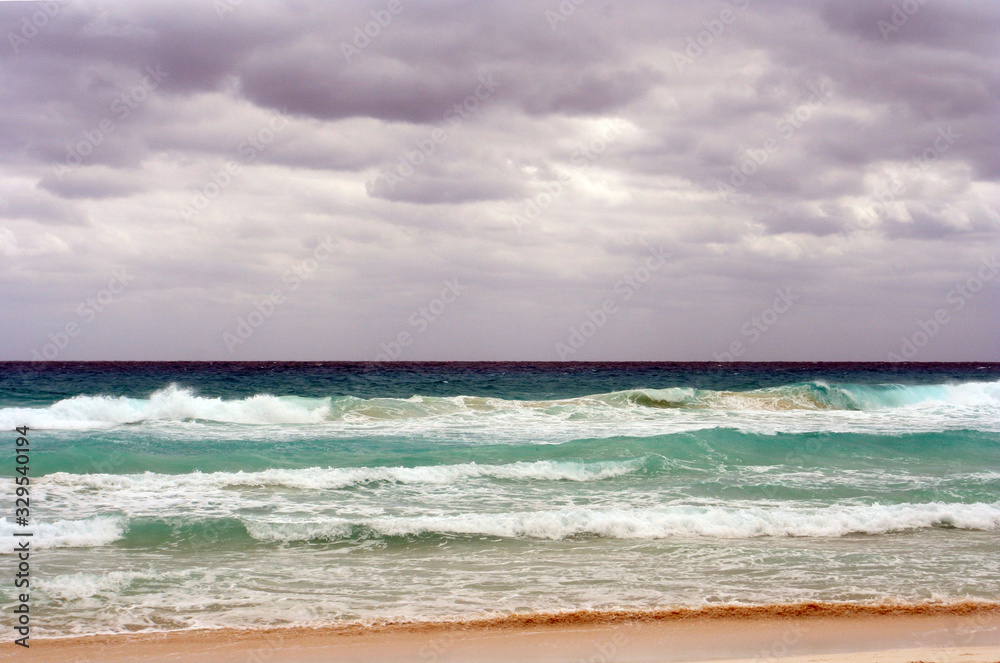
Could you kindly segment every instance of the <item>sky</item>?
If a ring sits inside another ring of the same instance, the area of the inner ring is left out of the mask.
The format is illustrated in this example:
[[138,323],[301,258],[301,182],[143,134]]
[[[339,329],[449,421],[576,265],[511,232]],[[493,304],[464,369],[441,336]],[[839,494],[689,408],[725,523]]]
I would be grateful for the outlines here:
[[341,2],[216,0],[143,2],[0,2],[0,360],[413,360],[1000,361],[1000,38],[1000,4],[993,0],[826,1],[388,0]]

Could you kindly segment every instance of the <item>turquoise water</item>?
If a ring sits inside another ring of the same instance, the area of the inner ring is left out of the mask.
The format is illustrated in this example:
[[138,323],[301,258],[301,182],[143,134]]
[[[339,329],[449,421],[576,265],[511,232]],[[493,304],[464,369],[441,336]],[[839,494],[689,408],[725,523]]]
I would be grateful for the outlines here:
[[[0,419],[13,445],[15,425],[31,427],[33,626],[38,635],[231,626],[334,623],[353,620],[466,618],[499,612],[811,601],[1000,599],[1000,365],[790,364],[0,364]],[[12,459],[2,481],[9,516],[0,520],[7,552],[14,548]],[[5,600],[12,600],[12,582],[1,585]]]

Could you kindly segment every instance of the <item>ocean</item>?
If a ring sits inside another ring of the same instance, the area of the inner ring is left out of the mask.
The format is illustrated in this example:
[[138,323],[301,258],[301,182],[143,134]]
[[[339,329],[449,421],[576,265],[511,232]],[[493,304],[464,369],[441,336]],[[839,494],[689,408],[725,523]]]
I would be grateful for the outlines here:
[[[4,604],[15,604],[15,531],[30,530],[32,636],[414,620],[455,620],[514,613],[809,602],[940,602],[1000,599],[1000,364],[532,363],[249,363],[0,363],[0,416],[9,453],[0,482],[6,508],[0,526],[9,579],[0,583]],[[29,426],[31,522],[25,529],[14,522],[15,427]]]

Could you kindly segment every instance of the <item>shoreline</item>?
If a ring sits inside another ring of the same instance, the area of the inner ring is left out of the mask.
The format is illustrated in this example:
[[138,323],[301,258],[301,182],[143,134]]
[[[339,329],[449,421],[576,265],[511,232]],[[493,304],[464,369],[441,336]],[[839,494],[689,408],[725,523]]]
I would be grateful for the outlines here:
[[456,621],[353,623],[344,625],[182,630],[149,633],[32,638],[30,651],[10,644],[0,650],[0,660],[28,653],[32,661],[78,660],[155,661],[182,654],[185,661],[316,661],[325,660],[502,661],[507,660],[582,661],[642,660],[646,661],[763,660],[790,657],[804,661],[855,661],[850,656],[878,654],[879,661],[930,661],[959,659],[966,663],[1000,661],[1000,602],[965,601],[952,603],[865,604],[812,602],[753,606],[730,605],[646,610],[577,611],[561,613],[524,613]]

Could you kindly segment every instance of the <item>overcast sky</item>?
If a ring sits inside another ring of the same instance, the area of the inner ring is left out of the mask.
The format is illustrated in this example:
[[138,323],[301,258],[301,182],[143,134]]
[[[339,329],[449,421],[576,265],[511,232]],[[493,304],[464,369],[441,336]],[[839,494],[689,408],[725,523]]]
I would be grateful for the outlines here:
[[996,0],[713,2],[574,0],[307,2],[90,2],[0,3],[0,359],[548,360],[1000,360],[1000,282],[994,262],[1000,250],[1000,9]]

